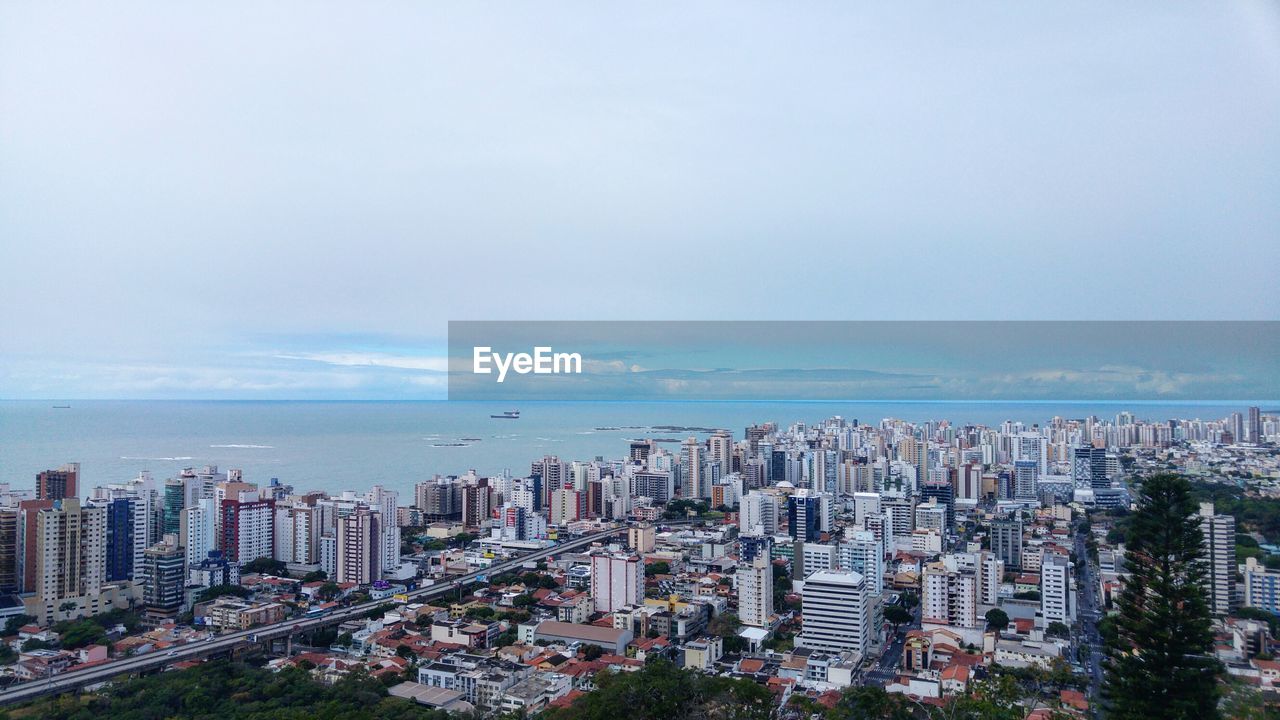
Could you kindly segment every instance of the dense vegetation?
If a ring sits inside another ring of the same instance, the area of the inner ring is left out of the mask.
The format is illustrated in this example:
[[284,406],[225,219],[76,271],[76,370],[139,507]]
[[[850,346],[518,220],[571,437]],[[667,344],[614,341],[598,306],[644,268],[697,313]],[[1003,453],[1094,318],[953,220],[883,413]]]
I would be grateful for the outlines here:
[[1196,501],[1210,501],[1214,503],[1216,512],[1234,516],[1237,523],[1237,531],[1259,532],[1270,543],[1280,543],[1280,499],[1246,494],[1244,490],[1234,485],[1197,481],[1191,486]]
[[637,672],[623,673],[601,672],[596,678],[597,690],[577,698],[568,707],[550,709],[541,716],[547,720],[682,720],[767,720],[770,716],[774,701],[771,693],[762,686],[748,680],[714,677],[680,669],[665,660],[647,665]]
[[172,718],[234,720],[446,720],[448,713],[428,709],[397,698],[388,697],[384,685],[379,681],[364,675],[354,675],[330,687],[315,683],[304,670],[290,669],[277,673],[219,660],[187,670],[163,673],[126,682],[112,688],[102,695],[82,697],[70,696],[47,700],[14,710],[4,717],[20,717],[30,720],[162,720]]

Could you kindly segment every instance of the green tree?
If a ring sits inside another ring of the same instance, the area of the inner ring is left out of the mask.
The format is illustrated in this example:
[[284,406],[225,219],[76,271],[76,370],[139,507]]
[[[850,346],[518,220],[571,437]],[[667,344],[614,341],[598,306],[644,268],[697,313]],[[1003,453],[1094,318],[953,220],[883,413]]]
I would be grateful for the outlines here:
[[1006,612],[999,608],[993,608],[985,614],[985,619],[989,630],[1002,631],[1008,627],[1010,620]]
[[34,622],[37,619],[33,616],[23,614],[8,617],[5,623],[3,635],[8,636],[16,635],[21,627]]
[[647,564],[645,568],[645,575],[651,577],[656,575],[669,574],[671,570],[669,563],[662,561],[658,561]]
[[897,605],[889,605],[884,610],[884,619],[892,623],[895,634],[900,626],[909,623],[913,620],[913,614],[909,611]]
[[883,688],[875,686],[851,687],[845,689],[835,707],[826,713],[827,720],[911,720],[913,715],[911,702],[902,695],[887,693]]
[[259,557],[245,564],[242,568],[242,572],[248,574],[252,573],[279,576],[284,576],[287,572],[287,566],[285,562],[268,557]]
[[1149,477],[1140,488],[1139,509],[1130,520],[1125,561],[1131,574],[1117,602],[1114,639],[1108,643],[1104,695],[1109,705],[1108,716],[1120,720],[1149,718],[1156,707],[1163,718],[1207,720],[1219,717],[1218,707],[1220,664],[1211,656],[1213,642],[1210,614],[1206,595],[1201,532],[1195,499],[1186,480],[1176,475],[1162,474]]
[[1045,634],[1050,637],[1068,638],[1070,634],[1070,630],[1067,625],[1059,621],[1052,622],[1046,627]]

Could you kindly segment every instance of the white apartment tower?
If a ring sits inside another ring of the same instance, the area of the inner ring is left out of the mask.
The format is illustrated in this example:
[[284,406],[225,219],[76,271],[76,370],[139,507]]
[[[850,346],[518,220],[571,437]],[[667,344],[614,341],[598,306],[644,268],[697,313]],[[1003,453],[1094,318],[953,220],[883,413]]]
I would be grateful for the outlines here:
[[758,555],[750,563],[739,566],[736,572],[738,591],[739,618],[743,624],[754,627],[767,627],[773,614],[773,579],[772,564],[767,555]]
[[1076,607],[1074,592],[1071,586],[1072,564],[1067,557],[1056,553],[1047,553],[1042,560],[1040,573],[1041,581],[1041,619],[1045,627],[1054,622],[1060,622],[1069,626],[1074,622]]
[[1235,518],[1229,515],[1215,514],[1214,503],[1200,503],[1200,522],[1203,535],[1203,548],[1208,600],[1211,611],[1216,615],[1226,615],[1230,613],[1233,605],[1236,566],[1235,559]]
[[644,593],[644,565],[640,558],[634,555],[600,553],[591,556],[591,592],[595,612],[613,612],[629,605],[643,605]]

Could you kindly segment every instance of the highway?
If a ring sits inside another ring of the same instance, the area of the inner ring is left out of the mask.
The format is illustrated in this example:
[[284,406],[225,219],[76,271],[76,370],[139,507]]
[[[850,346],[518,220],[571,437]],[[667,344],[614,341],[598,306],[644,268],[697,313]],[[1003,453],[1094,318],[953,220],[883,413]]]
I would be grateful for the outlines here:
[[[18,684],[0,693],[0,706],[29,701],[43,696],[63,693],[110,680],[124,674],[133,674],[156,670],[180,661],[201,659],[230,652],[240,646],[263,643],[358,618],[389,601],[379,599],[344,608],[319,617],[290,619],[271,625],[217,635],[208,641],[187,644],[168,652],[159,652],[124,658],[80,670],[73,669],[47,678]],[[448,594],[482,576],[501,573],[522,566],[525,562],[542,560],[550,556],[578,550],[628,530],[625,526],[583,536],[436,584],[416,589],[407,593],[411,602],[422,601]],[[661,523],[667,526],[692,524],[692,520]]]

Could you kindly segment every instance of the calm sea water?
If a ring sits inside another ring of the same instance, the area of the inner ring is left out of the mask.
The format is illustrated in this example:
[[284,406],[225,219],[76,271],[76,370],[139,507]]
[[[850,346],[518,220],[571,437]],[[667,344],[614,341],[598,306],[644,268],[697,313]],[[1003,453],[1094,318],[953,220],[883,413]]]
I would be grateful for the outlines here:
[[[522,404],[520,420],[491,419],[489,415],[511,408],[468,402],[289,402],[88,401],[56,402],[0,401],[0,480],[16,488],[33,486],[37,471],[72,461],[81,462],[83,491],[97,484],[127,480],[147,469],[162,480],[189,466],[216,465],[222,468],[243,468],[247,480],[264,483],[274,476],[300,490],[363,489],[378,482],[409,496],[415,482],[436,474],[458,474],[474,468],[478,473],[527,472],[531,460],[551,453],[568,460],[625,457],[629,439],[641,437],[682,438],[690,433],[652,429],[656,424],[729,428],[738,439],[751,423],[774,421],[784,426],[797,421],[816,422],[835,415],[874,424],[889,416],[912,421],[942,420],[996,425],[1006,420],[1043,423],[1054,416],[1111,418],[1124,410],[1146,419],[1194,418],[1219,419],[1244,408],[1243,404],[1204,403],[1176,404],[1085,402],[1034,403],[910,402],[654,402],[543,402]],[[54,404],[71,404],[69,409],[53,408]]]

